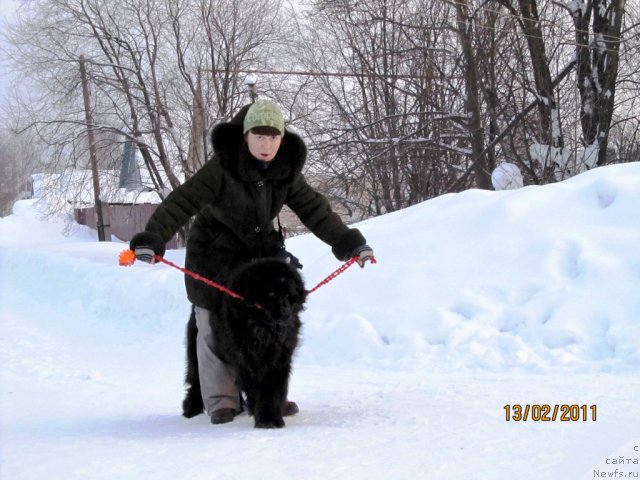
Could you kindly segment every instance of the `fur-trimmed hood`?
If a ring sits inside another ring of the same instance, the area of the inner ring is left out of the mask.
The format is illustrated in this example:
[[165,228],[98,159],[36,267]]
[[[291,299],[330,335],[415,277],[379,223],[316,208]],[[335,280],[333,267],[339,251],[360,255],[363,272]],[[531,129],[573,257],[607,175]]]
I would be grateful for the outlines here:
[[268,168],[262,173],[257,166],[257,160],[250,154],[242,133],[244,119],[251,104],[245,106],[228,122],[220,123],[213,128],[211,134],[211,142],[214,154],[220,161],[223,167],[236,175],[243,181],[256,181],[262,178],[291,181],[301,173],[307,157],[307,150],[303,140],[297,135],[286,128],[282,144],[276,156],[271,162]]

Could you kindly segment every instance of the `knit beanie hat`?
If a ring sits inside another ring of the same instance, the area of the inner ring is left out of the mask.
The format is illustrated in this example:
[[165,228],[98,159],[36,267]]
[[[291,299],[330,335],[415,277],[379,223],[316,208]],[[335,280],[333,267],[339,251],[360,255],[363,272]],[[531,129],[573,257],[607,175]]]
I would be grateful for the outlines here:
[[265,100],[257,100],[248,110],[244,119],[243,126],[243,134],[256,127],[271,127],[279,131],[282,136],[285,132],[284,121],[280,108],[273,102]]

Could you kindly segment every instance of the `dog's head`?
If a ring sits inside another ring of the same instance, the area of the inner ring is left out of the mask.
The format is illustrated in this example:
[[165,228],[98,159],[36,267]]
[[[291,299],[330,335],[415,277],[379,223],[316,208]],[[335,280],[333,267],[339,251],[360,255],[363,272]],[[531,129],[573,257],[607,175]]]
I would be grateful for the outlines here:
[[269,321],[277,323],[286,322],[303,310],[307,295],[303,281],[297,269],[280,259],[272,258],[266,258],[254,261],[241,268],[236,272],[231,281],[232,289],[244,298],[245,303],[251,305],[259,305]]

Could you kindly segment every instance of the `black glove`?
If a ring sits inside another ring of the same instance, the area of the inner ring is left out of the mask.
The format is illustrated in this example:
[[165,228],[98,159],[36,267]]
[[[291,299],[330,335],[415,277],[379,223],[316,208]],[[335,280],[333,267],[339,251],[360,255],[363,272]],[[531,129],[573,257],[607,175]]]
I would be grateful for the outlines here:
[[130,241],[130,250],[134,251],[135,255],[137,259],[148,263],[155,263],[155,254],[163,258],[165,251],[165,244],[160,236],[153,232],[148,232],[146,231],[135,234]]
[[364,268],[365,263],[368,261],[375,263],[374,254],[372,248],[365,244],[358,247],[352,252],[351,257],[355,256],[357,257],[356,261],[361,268]]
[[290,264],[296,268],[301,270],[303,267],[298,258],[288,251],[286,249],[283,245],[278,251],[275,256],[283,260],[287,263]]

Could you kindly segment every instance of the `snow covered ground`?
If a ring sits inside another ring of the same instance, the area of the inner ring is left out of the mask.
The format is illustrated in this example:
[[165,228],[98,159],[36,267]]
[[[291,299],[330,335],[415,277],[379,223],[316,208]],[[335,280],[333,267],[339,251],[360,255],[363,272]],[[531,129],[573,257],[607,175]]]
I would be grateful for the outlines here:
[[[245,414],[229,425],[213,426],[204,415],[188,420],[180,417],[184,363],[183,330],[189,312],[179,272],[164,265],[117,266],[122,243],[98,243],[92,230],[63,223],[39,219],[34,201],[17,202],[13,214],[0,220],[0,478],[5,479],[309,479],[543,479],[640,478],[640,162],[596,169],[559,184],[504,192],[470,191],[444,197],[358,224],[376,253],[378,264],[350,270],[310,296],[304,316],[303,343],[297,355],[290,396],[302,409],[282,430],[256,430]],[[326,245],[310,235],[292,238],[287,245],[301,260],[309,288],[339,266]],[[553,421],[537,421],[549,406],[566,405],[586,406],[569,410],[578,421]],[[507,421],[507,405],[512,415],[517,405],[529,406],[526,421]],[[167,259],[183,265],[184,251],[168,251]]]

